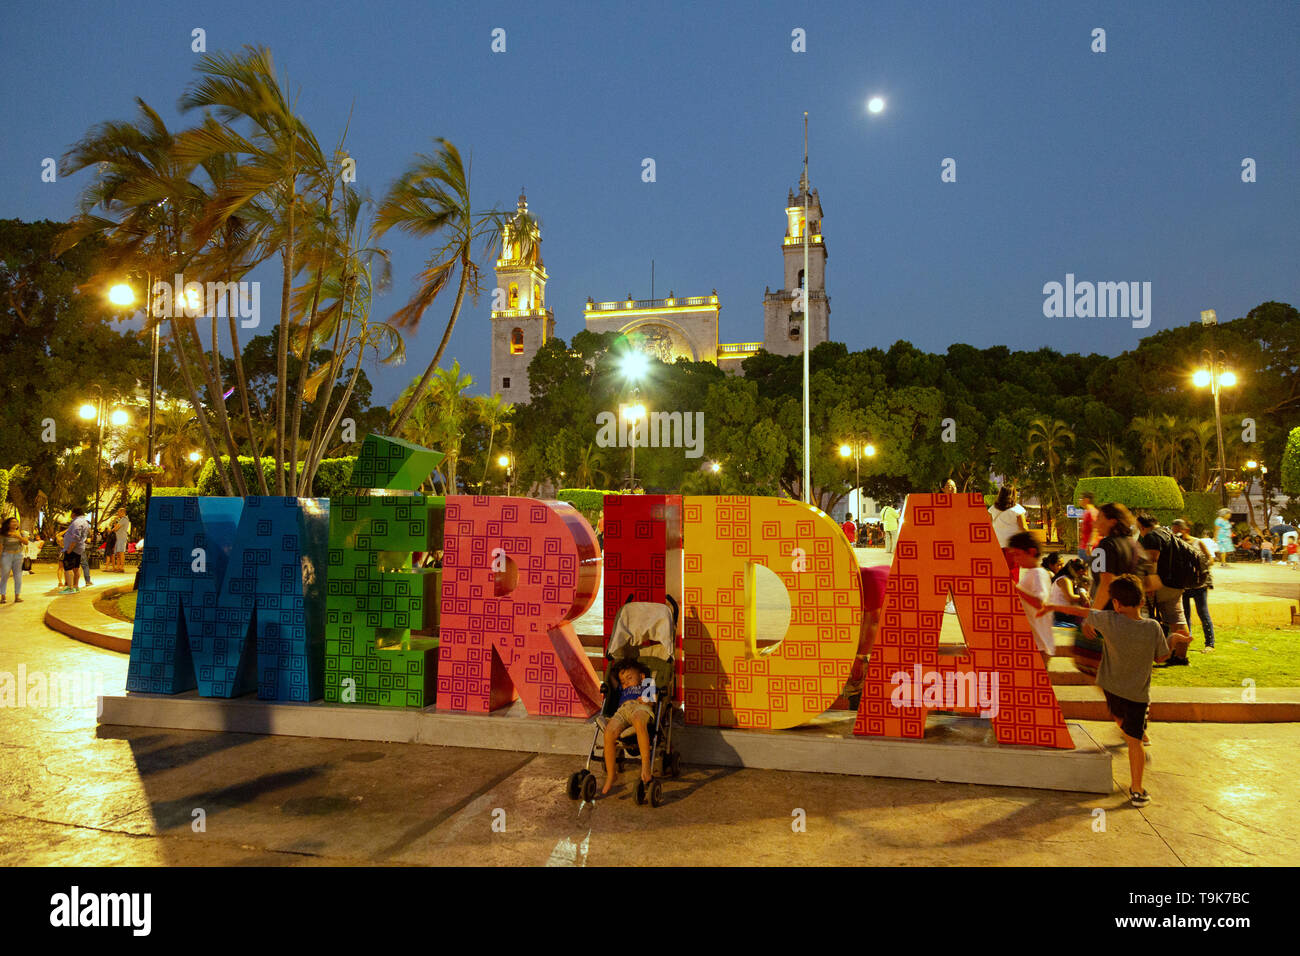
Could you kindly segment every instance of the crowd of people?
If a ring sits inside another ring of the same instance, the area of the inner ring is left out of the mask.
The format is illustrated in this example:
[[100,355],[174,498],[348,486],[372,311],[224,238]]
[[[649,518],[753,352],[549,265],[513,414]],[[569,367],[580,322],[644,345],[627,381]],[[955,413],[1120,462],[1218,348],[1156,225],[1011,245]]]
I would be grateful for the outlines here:
[[[101,550],[106,572],[125,573],[126,556],[129,549],[143,547],[143,538],[133,543],[131,539],[132,526],[125,508],[119,508],[96,536],[92,530],[91,521],[83,508],[75,507],[71,510],[69,524],[62,534],[54,534],[53,538],[61,548],[55,565],[56,583],[59,594],[78,593],[83,579],[86,587],[93,585],[88,551]],[[13,603],[21,603],[22,573],[35,574],[35,565],[45,541],[37,534],[28,535],[21,527],[18,517],[10,516],[0,524],[0,604],[7,604],[10,578],[13,586]]]

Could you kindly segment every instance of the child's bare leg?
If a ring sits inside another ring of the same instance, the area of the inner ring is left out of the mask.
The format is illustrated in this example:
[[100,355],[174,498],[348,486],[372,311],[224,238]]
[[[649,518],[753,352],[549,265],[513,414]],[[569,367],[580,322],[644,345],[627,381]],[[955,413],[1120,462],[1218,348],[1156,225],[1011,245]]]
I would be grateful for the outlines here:
[[617,775],[616,748],[618,738],[627,725],[619,718],[613,718],[606,724],[604,743],[604,755],[606,770],[606,779],[602,790],[602,794],[608,794]]
[[636,714],[634,718],[634,724],[641,754],[641,778],[643,782],[648,783],[652,780],[652,756],[648,732],[648,725],[649,717],[642,711]]
[[1130,789],[1135,792],[1143,790],[1143,775],[1145,764],[1145,756],[1141,740],[1125,735],[1125,740],[1128,747],[1128,751],[1132,784]]

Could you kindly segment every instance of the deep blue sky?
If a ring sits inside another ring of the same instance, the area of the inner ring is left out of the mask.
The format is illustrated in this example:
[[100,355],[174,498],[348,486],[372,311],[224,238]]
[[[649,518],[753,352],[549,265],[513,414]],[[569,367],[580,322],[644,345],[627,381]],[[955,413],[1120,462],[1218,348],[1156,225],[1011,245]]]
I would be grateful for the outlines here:
[[[268,44],[323,143],[333,143],[354,107],[348,142],[362,182],[377,196],[434,135],[447,137],[472,156],[476,201],[512,207],[522,184],[542,224],[550,306],[566,339],[581,329],[585,298],[648,297],[653,256],[658,294],[721,294],[723,342],[761,339],[763,288],[780,288],[784,198],[800,174],[802,110],[811,112],[811,177],[824,202],[832,337],[856,349],[907,340],[938,352],[954,341],[1117,353],[1152,331],[1197,320],[1201,308],[1215,308],[1225,321],[1270,298],[1298,304],[1300,97],[1295,51],[1300,15],[1298,3],[1081,3],[553,4],[182,2],[161,4],[9,2],[0,29],[2,217],[66,219],[89,173],[48,185],[40,181],[40,159],[61,154],[97,121],[130,117],[138,94],[179,124],[175,103],[193,74],[190,30],[204,27],[209,51]],[[1123,319],[1044,319],[1042,286],[1069,273],[1082,280],[1153,282],[1153,323],[1144,333]],[[451,295],[428,312],[404,369],[375,371],[376,399],[387,401],[427,363],[450,310]],[[489,299],[464,310],[448,353],[485,383]],[[393,233],[394,289],[375,309],[384,318],[410,294],[422,247]],[[267,274],[264,323],[274,322],[279,292]],[[889,100],[883,116],[868,116],[863,104],[874,93]],[[1257,160],[1258,183],[1241,183],[1242,158]],[[943,158],[957,159],[957,183],[940,183]],[[489,51],[494,27],[507,30],[507,53]],[[1089,51],[1094,27],[1106,29],[1107,53]],[[657,183],[641,182],[641,159],[656,159]],[[807,30],[807,53],[791,52],[793,28]]]

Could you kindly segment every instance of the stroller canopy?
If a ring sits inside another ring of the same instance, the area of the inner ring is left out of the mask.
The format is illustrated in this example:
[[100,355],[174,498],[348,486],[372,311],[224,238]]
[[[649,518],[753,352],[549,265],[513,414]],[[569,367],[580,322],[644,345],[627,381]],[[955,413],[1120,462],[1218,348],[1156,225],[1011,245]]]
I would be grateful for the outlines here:
[[630,602],[623,605],[616,617],[606,654],[612,659],[629,656],[651,657],[667,660],[673,657],[674,637],[674,622],[672,610],[665,604],[646,602]]

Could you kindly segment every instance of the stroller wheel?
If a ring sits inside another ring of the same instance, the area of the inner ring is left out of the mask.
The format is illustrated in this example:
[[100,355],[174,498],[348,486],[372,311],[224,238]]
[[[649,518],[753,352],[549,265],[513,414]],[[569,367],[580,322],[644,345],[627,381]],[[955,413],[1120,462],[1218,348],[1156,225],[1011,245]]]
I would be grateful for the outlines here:
[[566,790],[568,797],[572,800],[578,800],[581,795],[584,771],[579,770],[569,776]]
[[588,771],[582,771],[585,775],[582,780],[580,789],[582,798],[585,802],[589,802],[593,801],[597,791],[597,784],[596,777]]
[[637,781],[635,793],[635,801],[637,805],[644,805],[647,800],[647,787],[644,781]]
[[662,784],[660,780],[654,779],[649,786],[649,800],[652,807],[658,807],[662,805]]
[[679,751],[673,751],[669,758],[669,766],[668,771],[670,776],[675,779],[681,776],[681,759]]

